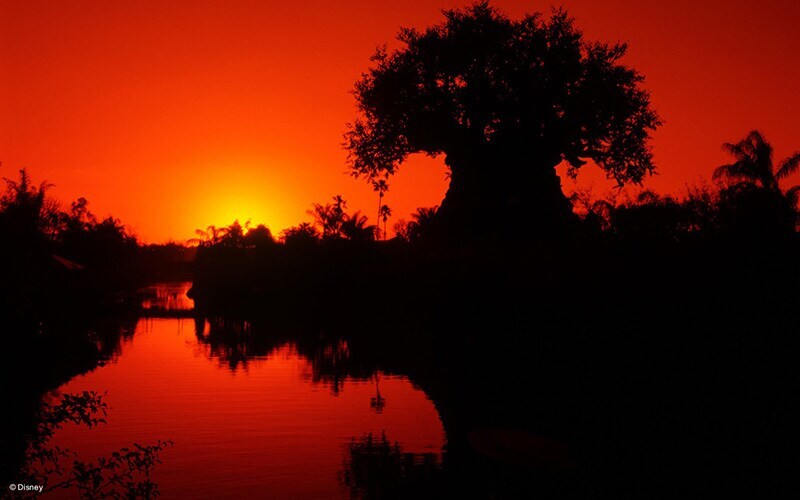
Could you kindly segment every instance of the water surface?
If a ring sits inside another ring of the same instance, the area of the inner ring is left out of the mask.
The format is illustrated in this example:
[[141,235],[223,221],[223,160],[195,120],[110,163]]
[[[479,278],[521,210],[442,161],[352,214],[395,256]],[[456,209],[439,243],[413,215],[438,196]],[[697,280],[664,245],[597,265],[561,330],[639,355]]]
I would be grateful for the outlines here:
[[[70,424],[57,432],[52,444],[75,450],[83,460],[102,456],[133,443],[149,444],[161,439],[173,440],[174,446],[164,451],[153,476],[164,497],[254,496],[268,498],[303,497],[340,497],[349,493],[345,483],[354,443],[372,438],[396,443],[406,456],[424,457],[427,462],[440,463],[445,438],[441,422],[431,400],[405,377],[378,371],[367,377],[321,377],[319,363],[344,362],[350,352],[344,340],[320,349],[320,359],[308,359],[293,341],[282,341],[263,352],[247,353],[246,342],[229,344],[208,341],[212,326],[205,320],[166,318],[141,318],[132,336],[122,340],[118,355],[108,363],[61,386],[57,392],[72,393],[88,390],[106,392],[109,406],[107,424],[91,429]],[[191,308],[191,302],[183,296],[187,285],[170,284],[154,290],[144,308]],[[251,335],[245,321],[237,335]],[[232,363],[231,351],[238,353]],[[55,496],[69,496],[64,491]]]

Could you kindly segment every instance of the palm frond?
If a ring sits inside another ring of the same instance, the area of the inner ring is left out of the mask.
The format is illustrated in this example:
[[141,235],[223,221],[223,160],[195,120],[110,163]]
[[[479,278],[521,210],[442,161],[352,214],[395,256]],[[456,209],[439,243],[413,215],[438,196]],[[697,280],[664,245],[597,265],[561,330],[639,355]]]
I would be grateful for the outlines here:
[[722,148],[725,152],[738,159],[743,159],[747,157],[747,154],[744,149],[745,145],[743,140],[738,143],[723,143]]
[[780,164],[775,176],[778,179],[783,179],[797,171],[800,166],[800,150],[789,157],[783,160]]
[[723,143],[722,149],[733,156],[738,160],[751,159],[755,156],[757,145],[764,142],[764,139],[757,130],[752,130],[746,137],[735,143]]
[[744,181],[753,181],[755,176],[754,176],[749,164],[740,161],[735,163],[718,166],[712,174],[712,180],[719,180],[723,179],[735,182]]
[[733,156],[736,161],[732,164],[720,167],[714,173],[713,179],[726,178],[733,181],[743,181],[758,183],[767,188],[776,188],[777,184],[773,170],[773,149],[760,132],[754,129],[743,139],[736,143],[723,143],[722,149]]

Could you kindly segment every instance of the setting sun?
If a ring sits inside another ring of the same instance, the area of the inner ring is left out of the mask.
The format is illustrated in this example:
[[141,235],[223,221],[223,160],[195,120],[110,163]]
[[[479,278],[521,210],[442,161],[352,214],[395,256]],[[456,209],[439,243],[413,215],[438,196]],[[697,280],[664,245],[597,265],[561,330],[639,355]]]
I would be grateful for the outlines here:
[[[238,219],[243,226],[248,220],[252,226],[264,224],[276,233],[296,222],[298,214],[287,213],[287,206],[291,206],[286,199],[287,187],[276,183],[268,174],[269,170],[265,168],[217,169],[220,173],[213,182],[196,186],[197,193],[196,204],[187,210],[185,223],[204,230],[208,225],[226,226]],[[242,175],[241,172],[252,172],[254,175]]]
[[[12,177],[19,168],[28,168],[36,181],[55,183],[54,196],[66,203],[84,195],[97,214],[119,216],[144,242],[191,239],[195,229],[236,219],[267,223],[274,232],[307,219],[309,206],[343,194],[349,208],[362,210],[374,222],[374,194],[365,184],[346,175],[346,153],[340,148],[347,123],[354,119],[353,85],[367,66],[374,47],[393,41],[399,26],[423,26],[440,18],[441,9],[462,6],[466,2],[416,0],[408,2],[330,3],[211,2],[200,5],[194,2],[87,2],[79,8],[67,1],[38,6],[27,2],[4,2],[0,14],[0,72],[5,76],[0,84],[0,176]],[[798,18],[795,4],[766,10],[757,2],[732,2],[724,9],[687,2],[620,2],[611,10],[602,2],[574,0],[567,5],[589,39],[627,40],[632,48],[625,61],[641,70],[665,125],[655,133],[653,143],[658,176],[646,179],[646,186],[676,193],[724,159],[719,144],[756,126],[764,129],[784,157],[798,134],[796,94],[790,85],[776,86],[775,81],[797,81],[798,66],[790,64],[800,47],[790,20]],[[390,184],[391,224],[419,207],[440,204],[446,187],[438,170],[436,187],[416,175],[401,181],[412,187],[400,193],[398,180]],[[515,17],[536,6],[528,2],[498,1],[497,6]],[[681,26],[675,35],[666,26]],[[713,38],[706,27],[715,26]]]
[[790,404],[800,392],[797,326],[800,322],[800,64],[800,0],[567,0],[553,8],[550,0],[405,0],[274,2],[262,0],[103,0],[57,1],[0,0],[0,309],[5,409],[0,430],[0,485],[11,498],[295,498],[798,498],[798,419]]

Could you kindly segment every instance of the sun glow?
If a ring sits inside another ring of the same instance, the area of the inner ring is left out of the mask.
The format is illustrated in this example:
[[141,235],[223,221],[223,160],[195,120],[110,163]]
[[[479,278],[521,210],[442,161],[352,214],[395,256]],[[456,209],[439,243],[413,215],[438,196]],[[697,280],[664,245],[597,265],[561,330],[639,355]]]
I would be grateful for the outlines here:
[[225,227],[237,221],[243,226],[255,227],[261,224],[266,225],[276,235],[283,229],[292,224],[285,219],[277,216],[279,203],[272,202],[243,193],[232,195],[221,195],[205,204],[193,214],[192,219],[196,221],[195,228],[205,230],[208,226]]
[[186,223],[197,229],[206,230],[209,226],[224,227],[237,221],[244,226],[248,223],[251,228],[263,223],[277,236],[283,229],[297,223],[300,214],[295,214],[291,204],[287,199],[287,192],[292,191],[284,187],[285,183],[270,174],[278,169],[257,165],[247,164],[240,167],[209,169],[193,191],[197,194],[191,207],[185,207]]

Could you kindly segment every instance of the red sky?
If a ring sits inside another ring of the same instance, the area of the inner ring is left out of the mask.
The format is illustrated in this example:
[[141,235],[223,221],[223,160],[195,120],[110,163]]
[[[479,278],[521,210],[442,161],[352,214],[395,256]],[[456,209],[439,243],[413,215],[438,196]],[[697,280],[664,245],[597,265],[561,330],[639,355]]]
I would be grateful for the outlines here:
[[[195,228],[227,224],[236,218],[269,225],[275,233],[306,218],[309,206],[340,192],[352,207],[374,218],[378,198],[365,184],[346,176],[345,153],[340,146],[346,123],[356,115],[350,91],[377,45],[392,41],[400,26],[423,27],[441,20],[440,9],[464,5],[468,2],[411,0],[271,2],[265,1],[0,1],[0,176],[12,177],[25,166],[36,179],[54,183],[53,195],[65,203],[84,195],[97,215],[114,214],[147,242],[190,239]],[[778,159],[800,148],[800,60],[800,3],[795,0],[688,1],[621,0],[563,2],[589,39],[630,42],[627,63],[639,69],[665,122],[653,141],[659,173],[645,184],[655,190],[678,193],[726,160],[720,143],[739,139],[756,127],[774,144]],[[387,200],[397,218],[406,217],[416,207],[438,204],[446,188],[442,164],[419,158],[395,176]],[[493,4],[515,18],[525,11],[549,10],[550,2],[497,1]]]

